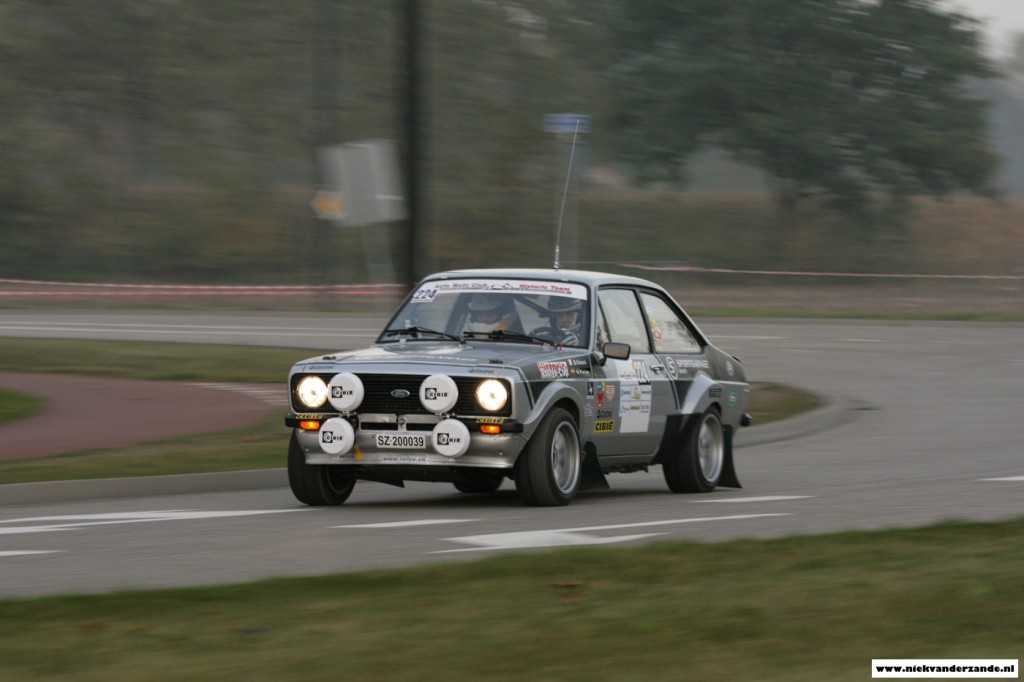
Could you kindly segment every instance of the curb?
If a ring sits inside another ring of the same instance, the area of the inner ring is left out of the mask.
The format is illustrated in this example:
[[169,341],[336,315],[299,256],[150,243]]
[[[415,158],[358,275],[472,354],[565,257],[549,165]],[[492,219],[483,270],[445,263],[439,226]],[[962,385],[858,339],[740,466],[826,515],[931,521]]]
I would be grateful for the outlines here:
[[825,431],[856,420],[858,412],[871,411],[878,408],[866,403],[844,399],[838,399],[817,395],[822,406],[794,417],[763,425],[740,430],[736,435],[735,447],[739,449],[746,447],[791,440]]
[[[0,485],[0,506],[122,498],[129,497],[251,490],[288,487],[286,468],[269,469],[211,473],[44,482]],[[858,412],[876,409],[869,405],[819,396],[823,406],[809,412],[784,420],[742,430],[737,436],[736,449],[795,439],[831,429],[854,420]]]

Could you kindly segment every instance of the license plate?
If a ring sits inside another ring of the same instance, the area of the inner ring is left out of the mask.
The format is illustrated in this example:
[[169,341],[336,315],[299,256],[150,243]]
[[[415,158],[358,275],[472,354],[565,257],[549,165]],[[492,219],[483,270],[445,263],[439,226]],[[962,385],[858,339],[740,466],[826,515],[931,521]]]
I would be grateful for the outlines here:
[[426,446],[426,437],[422,435],[396,434],[376,434],[376,444],[379,449],[424,449]]

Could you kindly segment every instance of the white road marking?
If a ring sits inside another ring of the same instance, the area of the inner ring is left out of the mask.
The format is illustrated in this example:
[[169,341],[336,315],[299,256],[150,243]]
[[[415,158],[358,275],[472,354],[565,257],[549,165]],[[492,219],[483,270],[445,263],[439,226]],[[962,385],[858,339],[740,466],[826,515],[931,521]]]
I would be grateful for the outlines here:
[[419,520],[374,523],[333,526],[330,528],[349,529],[397,528],[449,524],[471,522],[477,521],[474,519],[425,519]]
[[850,338],[841,338],[836,340],[843,342],[864,343],[883,343],[886,341],[879,339]]
[[715,517],[704,517],[574,528],[489,534],[449,538],[445,538],[446,541],[472,545],[474,547],[429,552],[435,554],[508,549],[608,544],[652,537],[660,533],[605,537],[586,534],[593,531],[662,526],[712,521],[742,520],[790,515],[782,513],[766,513],[762,514],[736,515]]
[[788,500],[807,499],[813,498],[815,496],[762,496],[758,497],[747,497],[729,498],[698,500],[694,500],[694,502],[701,503],[734,503],[757,502],[782,501]]
[[766,336],[744,335],[726,335],[714,334],[714,339],[727,339],[750,340],[785,340],[790,337],[778,336]]
[[159,521],[191,520],[248,516],[301,511],[307,511],[303,508],[295,509],[261,510],[228,511],[216,512],[179,510],[167,511],[109,513],[57,516],[31,517],[16,519],[0,520],[0,524],[32,524],[30,525],[0,525],[0,535],[6,535],[62,531],[92,526]]
[[60,550],[11,550],[9,551],[0,551],[0,558],[8,557],[43,554],[57,553]]
[[662,535],[663,533],[640,534],[609,537],[594,536],[585,534],[560,531],[529,531],[513,533],[447,538],[451,541],[477,545],[476,547],[436,551],[430,553],[437,554],[494,550],[612,544]]
[[979,479],[977,480],[981,481],[1002,481],[1019,482],[1024,481],[1024,476],[1016,476],[1014,477],[991,478]]

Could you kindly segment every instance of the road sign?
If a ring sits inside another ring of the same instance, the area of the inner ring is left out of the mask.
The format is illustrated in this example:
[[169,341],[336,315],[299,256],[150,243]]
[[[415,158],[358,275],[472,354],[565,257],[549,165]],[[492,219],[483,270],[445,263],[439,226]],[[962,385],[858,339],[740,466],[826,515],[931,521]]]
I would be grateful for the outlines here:
[[311,207],[318,218],[325,220],[343,221],[348,213],[348,209],[343,192],[320,190],[315,192],[311,200]]
[[[317,210],[317,215],[325,219],[333,220],[346,227],[355,227],[403,220],[406,216],[405,201],[402,195],[397,156],[393,143],[387,140],[368,140],[361,142],[317,148],[323,189],[313,199],[318,202],[323,201],[325,208],[332,215],[323,215]],[[334,196],[342,202],[342,212],[338,214],[332,212]],[[322,194],[333,195],[323,199]]]

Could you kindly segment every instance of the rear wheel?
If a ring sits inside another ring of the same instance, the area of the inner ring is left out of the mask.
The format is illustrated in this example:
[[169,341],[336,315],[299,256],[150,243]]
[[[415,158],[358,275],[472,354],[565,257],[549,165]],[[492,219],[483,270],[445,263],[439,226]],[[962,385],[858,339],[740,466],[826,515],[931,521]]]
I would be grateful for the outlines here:
[[579,486],[582,468],[582,452],[576,423],[569,412],[557,407],[547,414],[517,462],[515,470],[515,481],[518,494],[525,503],[532,506],[560,506],[568,504],[575,496]]
[[673,492],[709,492],[714,490],[718,484],[723,472],[725,459],[725,439],[721,419],[717,408],[711,407],[701,417],[686,438],[682,451],[663,464],[663,471],[666,482]]
[[355,478],[353,468],[346,466],[320,465],[311,465],[306,463],[305,456],[294,433],[289,444],[288,461],[288,477],[291,490],[298,501],[311,506],[326,506],[339,505],[345,502],[354,488]]

